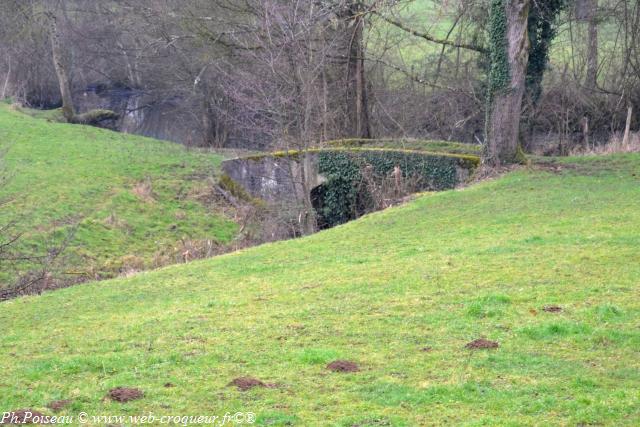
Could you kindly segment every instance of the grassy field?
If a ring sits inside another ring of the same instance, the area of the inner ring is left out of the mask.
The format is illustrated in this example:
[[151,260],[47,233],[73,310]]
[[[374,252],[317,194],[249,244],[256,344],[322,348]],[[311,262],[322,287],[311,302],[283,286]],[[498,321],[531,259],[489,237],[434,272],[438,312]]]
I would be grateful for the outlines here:
[[[217,211],[216,206],[206,202],[208,180],[215,172],[222,158],[214,154],[187,150],[176,144],[84,126],[71,126],[48,120],[53,117],[43,113],[34,118],[13,109],[5,104],[0,104],[0,145],[8,150],[4,160],[10,179],[7,186],[1,189],[0,198],[9,198],[14,201],[0,210],[0,225],[15,219],[19,223],[16,231],[26,233],[20,241],[21,251],[34,255],[41,255],[67,237],[71,228],[78,228],[63,261],[63,271],[68,278],[110,277],[124,270],[147,268],[177,261],[183,240],[211,240],[218,243],[228,242],[236,233],[236,225]],[[4,270],[0,275],[0,282],[12,280],[12,273]]]
[[[369,215],[360,220],[302,239],[266,245],[204,261],[4,302],[0,310],[0,391],[0,410],[31,408],[50,414],[49,401],[71,399],[61,414],[117,415],[126,414],[210,415],[247,410],[256,414],[258,425],[348,426],[487,425],[637,425],[640,421],[640,156],[634,155],[567,159],[555,167],[525,169],[460,190],[425,195],[406,205]],[[104,396],[118,386],[140,388],[145,396],[123,404]],[[273,386],[241,391],[228,385],[236,377],[251,376]],[[325,366],[338,358],[357,363],[359,372],[333,373]],[[468,350],[464,345],[480,337],[500,343],[495,350]],[[560,307],[553,313],[542,309],[551,304]]]
[[[398,65],[402,65],[408,70],[415,66],[420,70],[431,65],[441,52],[441,45],[428,42],[423,39],[409,35],[404,31],[374,16],[371,19],[375,28],[367,34],[367,48],[371,51],[370,55],[374,57],[383,53],[392,57]],[[445,38],[450,30],[456,13],[454,5],[443,6],[440,2],[429,0],[413,0],[402,2],[394,8],[393,18],[401,21],[408,27],[437,38]],[[394,46],[393,50],[389,51],[389,46]],[[456,33],[451,37],[455,40]],[[390,68],[387,72],[394,73]]]

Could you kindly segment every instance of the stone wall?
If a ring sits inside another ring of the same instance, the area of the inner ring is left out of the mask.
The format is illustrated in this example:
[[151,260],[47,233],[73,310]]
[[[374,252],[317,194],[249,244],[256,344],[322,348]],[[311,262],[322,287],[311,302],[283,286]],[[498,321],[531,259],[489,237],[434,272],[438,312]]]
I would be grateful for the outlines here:
[[222,166],[223,172],[240,185],[251,195],[270,202],[293,202],[302,200],[303,195],[302,174],[303,170],[307,173],[306,180],[309,191],[324,182],[324,177],[318,173],[318,153],[308,153],[306,154],[262,156],[234,159],[223,162]]

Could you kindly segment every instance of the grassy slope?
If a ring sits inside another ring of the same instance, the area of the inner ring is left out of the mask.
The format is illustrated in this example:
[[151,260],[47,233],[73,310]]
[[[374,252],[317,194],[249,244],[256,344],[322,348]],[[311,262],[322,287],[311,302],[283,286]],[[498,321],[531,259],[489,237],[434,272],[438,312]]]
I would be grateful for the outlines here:
[[[10,146],[5,161],[13,177],[0,196],[10,195],[15,201],[0,212],[0,224],[21,216],[20,227],[27,232],[21,243],[35,254],[40,254],[51,239],[64,237],[69,223],[80,222],[72,247],[66,252],[68,269],[91,276],[112,274],[128,262],[150,266],[164,255],[164,262],[172,261],[174,247],[179,239],[211,239],[221,242],[229,241],[237,228],[232,222],[206,208],[194,195],[208,175],[212,175],[222,159],[218,155],[188,151],[175,144],[89,127],[56,123],[30,117],[2,104],[0,108],[0,143]],[[137,197],[133,190],[136,184],[151,182],[154,200]]]
[[[539,171],[521,171],[462,190],[426,195],[405,206],[373,214],[343,226],[302,239],[271,244],[183,266],[170,267],[124,279],[95,283],[3,303],[0,315],[1,410],[31,407],[42,409],[53,399],[74,399],[66,413],[129,414],[217,414],[239,410],[256,412],[262,425],[421,425],[446,423],[476,425],[574,425],[578,424],[637,425],[640,419],[640,300],[639,296],[640,264],[640,155],[577,159],[578,168],[555,174]],[[117,386],[141,387],[147,395],[141,400],[119,405],[102,399],[108,389]],[[241,374],[280,384],[279,388],[241,392],[225,385]],[[323,366],[336,357],[360,362],[363,371],[351,374],[329,373]],[[498,350],[469,352],[462,347],[477,336],[500,341]],[[545,304],[560,304],[565,310],[559,314],[541,311]],[[429,345],[432,352],[419,351]]]

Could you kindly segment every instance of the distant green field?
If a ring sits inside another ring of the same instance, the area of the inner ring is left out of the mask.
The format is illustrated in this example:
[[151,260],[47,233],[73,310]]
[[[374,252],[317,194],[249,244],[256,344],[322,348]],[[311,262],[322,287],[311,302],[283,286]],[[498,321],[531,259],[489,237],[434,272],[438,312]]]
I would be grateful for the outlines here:
[[[229,241],[236,232],[236,225],[219,212],[215,204],[207,200],[207,180],[214,175],[222,158],[216,154],[187,150],[176,144],[89,127],[63,124],[50,121],[56,115],[42,112],[33,118],[0,103],[0,144],[8,150],[5,160],[6,167],[11,176],[7,187],[0,189],[0,198],[10,197],[14,201],[0,210],[0,225],[16,218],[19,231],[25,233],[18,243],[21,254],[42,255],[68,237],[70,228],[78,228],[62,261],[65,278],[82,278],[110,277],[124,271],[152,267],[178,261],[183,240],[209,240],[221,244]],[[0,282],[15,278],[10,271],[1,271]],[[28,268],[30,263],[23,261],[21,268]]]
[[[442,46],[411,35],[374,15],[372,19],[372,27],[367,37],[369,50],[372,57],[376,57],[384,52],[387,59],[392,59],[395,64],[407,70],[412,70],[416,76],[421,76],[435,66],[436,59],[441,54]],[[419,32],[428,34],[433,37],[445,39],[453,24],[457,13],[456,2],[445,3],[432,0],[411,0],[401,2],[393,8],[394,13],[389,16],[393,19],[401,21],[404,25]],[[458,33],[456,28],[449,37],[450,40],[456,40]],[[387,72],[393,74],[398,72],[388,68]],[[467,52],[463,50],[462,55],[466,56]],[[475,57],[476,53],[469,53]]]
[[[47,405],[57,399],[71,400],[60,413],[76,417],[82,411],[90,415],[222,415],[239,411],[256,413],[256,425],[343,426],[503,425],[508,426],[586,425],[637,426],[640,422],[640,154],[558,159],[555,166],[525,168],[464,189],[421,196],[409,204],[379,212],[310,237],[261,246],[212,259],[4,302],[0,306],[0,389],[0,411],[29,407],[51,415]],[[143,398],[122,404],[105,397],[113,387],[135,387],[145,392]],[[269,385],[242,392],[228,384],[240,376],[254,377]],[[359,372],[331,372],[325,366],[338,358],[357,363]],[[496,342],[498,349],[468,350],[466,344],[480,337]],[[103,135],[102,131],[82,128],[87,135]],[[114,134],[113,143],[124,143]]]
[[[397,66],[411,72],[417,77],[432,78],[435,70],[435,65],[442,52],[442,45],[416,37],[374,16],[372,29],[368,34],[368,47],[372,58],[384,54],[385,58]],[[445,39],[452,27],[459,12],[458,7],[459,2],[453,1],[446,2],[430,0],[407,0],[399,2],[393,9],[394,13],[391,17],[402,22],[407,27],[434,37]],[[567,66],[569,70],[573,70],[579,75],[584,72],[586,57],[588,24],[584,22],[573,22],[568,25],[565,11],[558,21],[563,24],[559,28],[550,50],[550,70],[561,72]],[[612,18],[608,17],[600,22],[598,30],[599,58],[601,74],[605,76],[607,71],[620,68],[624,56],[621,29]],[[455,41],[459,35],[462,41],[471,41],[470,34],[459,34],[459,25],[449,36],[449,40]],[[401,81],[407,77],[392,68],[387,67],[385,72]],[[462,49],[460,53],[462,59],[478,58],[478,53]],[[445,54],[451,62],[456,54],[450,48],[445,48]]]

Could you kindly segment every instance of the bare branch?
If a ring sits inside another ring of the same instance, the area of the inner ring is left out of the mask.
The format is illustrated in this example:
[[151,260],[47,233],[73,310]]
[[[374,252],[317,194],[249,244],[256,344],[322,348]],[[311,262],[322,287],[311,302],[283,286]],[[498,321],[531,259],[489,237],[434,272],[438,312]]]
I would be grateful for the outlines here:
[[439,39],[428,34],[408,27],[399,21],[388,17],[375,10],[371,10],[371,13],[378,16],[386,22],[412,35],[426,40],[430,42],[450,47],[471,50],[484,54],[488,54],[488,50],[481,46],[464,43],[459,43],[446,39]]

